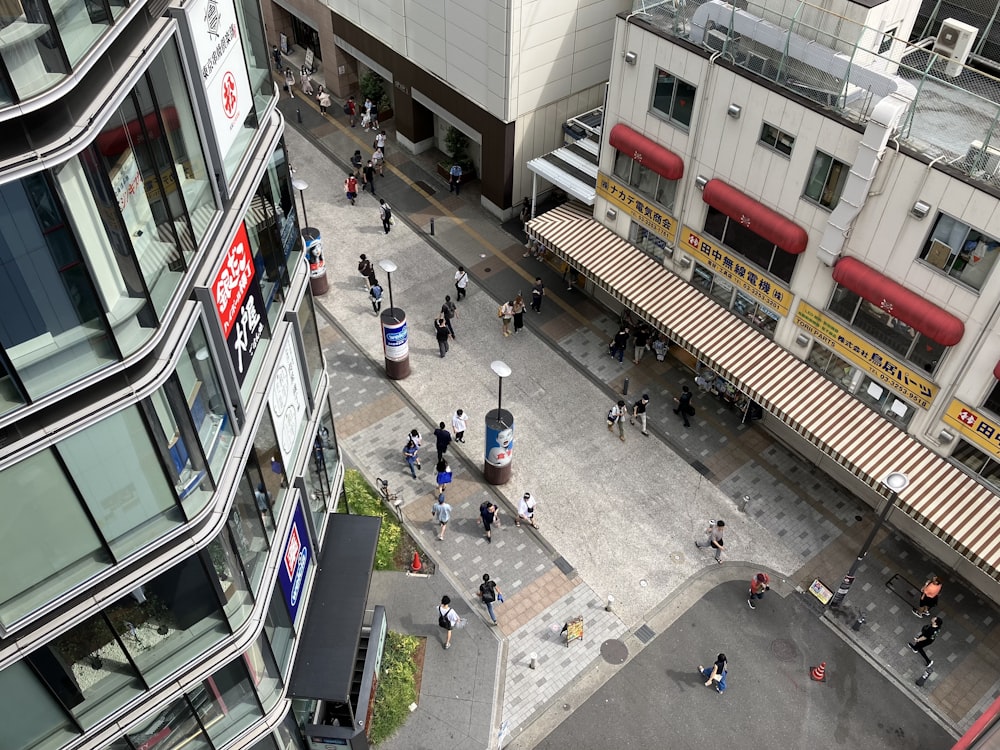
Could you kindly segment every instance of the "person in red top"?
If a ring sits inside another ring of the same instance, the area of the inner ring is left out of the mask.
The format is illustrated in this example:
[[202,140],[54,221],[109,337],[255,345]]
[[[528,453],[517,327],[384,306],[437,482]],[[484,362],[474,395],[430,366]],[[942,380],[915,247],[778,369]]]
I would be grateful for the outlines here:
[[345,113],[348,117],[352,128],[356,126],[357,108],[357,104],[353,96],[350,96],[345,104]]
[[345,194],[352,205],[355,205],[355,201],[357,196],[357,181],[353,174],[349,174],[345,180],[344,186]]
[[755,609],[754,599],[759,600],[764,597],[765,592],[769,590],[769,576],[763,572],[759,572],[753,578],[750,583],[749,596],[747,603],[751,609]]
[[931,608],[937,605],[939,594],[942,588],[942,582],[938,576],[932,575],[930,579],[926,581],[921,590],[921,597],[918,606],[912,610],[917,617],[925,617],[929,615]]

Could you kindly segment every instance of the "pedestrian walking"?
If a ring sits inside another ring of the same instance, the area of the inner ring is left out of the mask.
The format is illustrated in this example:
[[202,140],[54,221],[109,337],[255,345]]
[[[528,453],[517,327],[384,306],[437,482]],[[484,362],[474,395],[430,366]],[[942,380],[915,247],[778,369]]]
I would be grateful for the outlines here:
[[535,529],[539,528],[535,521],[535,514],[537,502],[530,492],[525,492],[519,503],[518,512],[518,516],[515,522],[515,526],[520,527],[522,519],[529,523]]
[[379,199],[379,213],[385,235],[389,233],[393,223],[391,207],[383,199]]
[[647,324],[643,323],[638,328],[635,333],[633,338],[634,350],[634,355],[633,360],[635,365],[639,364],[647,348],[648,343],[651,330]]
[[435,318],[435,335],[439,348],[440,358],[444,358],[449,350],[448,340],[451,335],[446,321],[442,313]]
[[276,70],[280,71],[282,67],[282,56],[280,51],[277,45],[272,45],[272,56],[275,66]]
[[523,318],[526,307],[522,296],[519,292],[515,297],[512,304],[513,320],[513,333],[516,333],[524,327],[524,323]]
[[453,508],[446,502],[444,492],[439,494],[437,502],[432,507],[432,517],[437,521],[439,529],[437,539],[443,541],[447,525]]
[[417,477],[415,468],[418,464],[418,456],[419,448],[411,437],[408,441],[403,452],[405,460],[409,468],[412,478],[416,479]]
[[355,150],[354,154],[350,158],[350,162],[353,173],[356,179],[361,179],[363,172],[363,159],[360,150]]
[[641,429],[641,434],[645,436],[649,436],[647,429],[647,409],[649,402],[649,398],[648,394],[644,394],[633,406],[632,416],[630,418],[630,424],[635,425],[638,419]]
[[943,585],[940,579],[937,575],[932,575],[930,579],[926,581],[924,585],[921,589],[921,597],[917,606],[912,610],[915,615],[919,617],[927,617],[930,613],[930,609],[936,606],[938,602],[938,597]]
[[438,463],[442,460],[452,440],[452,435],[446,428],[443,420],[434,432],[436,442],[437,458]]
[[373,144],[374,149],[381,151],[384,157],[386,151],[387,137],[386,131],[382,128],[375,137]]
[[452,418],[452,427],[454,434],[454,441],[465,444],[464,438],[464,434],[467,428],[467,423],[468,419],[462,409],[458,409]]
[[630,335],[628,327],[623,324],[613,338],[609,345],[609,353],[612,358],[617,357],[620,364],[623,363],[623,359],[624,355]]
[[625,441],[624,430],[624,419],[627,414],[627,408],[624,400],[619,400],[609,411],[607,417],[607,424],[609,432],[613,432],[615,424],[618,426],[619,436],[621,441]]
[[348,175],[344,183],[344,192],[351,205],[355,205],[357,194],[357,181],[353,174],[348,174]]
[[717,563],[722,564],[722,555],[725,549],[724,544],[723,535],[725,527],[725,523],[722,519],[710,521],[705,533],[707,537],[704,542],[695,539],[696,548],[712,548],[715,552],[714,556]]
[[466,295],[466,291],[469,280],[468,274],[462,266],[459,266],[454,278],[454,282],[457,292],[456,301],[461,301]]
[[349,96],[344,108],[345,113],[348,117],[350,124],[352,128],[356,126],[357,118],[357,103],[353,96]]
[[436,468],[437,472],[436,476],[437,486],[437,490],[440,497],[444,497],[447,486],[452,482],[453,474],[450,466],[444,458],[438,461]]
[[380,177],[384,176],[384,163],[385,165],[384,152],[380,149],[375,149],[371,159],[373,166]]
[[769,583],[769,577],[767,573],[759,572],[751,579],[747,603],[752,610],[756,609],[754,602],[755,598],[758,601],[764,597],[765,592],[770,590]]
[[532,288],[532,296],[531,307],[536,313],[540,313],[543,298],[545,295],[545,288],[541,278],[540,277],[536,277],[534,286]]
[[684,427],[689,428],[690,426],[689,417],[695,415],[695,408],[691,405],[692,393],[686,384],[682,389],[680,396],[674,399],[676,406],[673,410],[674,413],[682,416]]
[[728,668],[727,656],[723,653],[719,653],[715,662],[709,669],[699,664],[698,670],[702,677],[706,679],[705,686],[714,688],[720,694],[726,690],[726,683]]
[[290,98],[294,98],[294,86],[295,80],[293,72],[290,68],[286,68],[284,72],[284,90],[290,94]]
[[357,268],[358,272],[366,279],[365,291],[369,291],[371,287],[371,279],[374,278],[374,272],[372,262],[367,258],[366,254],[361,254],[359,257],[359,262]]
[[309,73],[303,70],[300,77],[300,84],[303,94],[308,97],[312,97],[314,93],[311,76]]
[[375,169],[371,160],[369,160],[362,170],[363,182],[363,189],[369,189],[373,196],[375,195],[374,179],[375,173]]
[[480,522],[484,528],[487,542],[491,544],[491,527],[495,524],[499,529],[501,526],[499,516],[499,508],[493,502],[485,501],[480,505]]
[[[408,433],[407,438],[413,442],[419,450],[422,445],[422,437],[418,429],[414,428]],[[416,467],[418,470],[422,468],[419,456],[416,459]]]
[[943,624],[943,619],[939,616],[933,616],[929,624],[923,626],[919,634],[915,637],[913,641],[907,643],[908,647],[916,653],[919,653],[924,660],[926,667],[931,667],[935,661],[925,653],[925,648],[931,645],[937,637]]
[[519,219],[524,226],[532,217],[532,203],[529,197],[525,196],[523,199],[521,209],[519,215]]
[[502,332],[504,337],[508,337],[512,334],[510,328],[513,317],[513,302],[509,300],[500,305],[498,309],[498,316],[502,321]]
[[371,301],[374,313],[377,315],[379,314],[382,302],[383,291],[379,283],[376,281],[369,290],[369,296],[371,297]]
[[462,627],[462,620],[450,605],[451,603],[450,597],[446,595],[442,597],[440,605],[437,607],[438,613],[438,625],[447,632],[446,639],[443,645],[444,649],[449,649],[451,645],[452,630]]
[[482,578],[483,582],[479,587],[480,600],[484,603],[493,625],[499,625],[494,610],[494,604],[498,602],[502,603],[504,601],[502,593],[495,581],[492,581],[489,574],[483,574]]
[[454,192],[456,195],[460,195],[460,188],[463,172],[462,168],[458,163],[454,163],[449,170],[449,191],[450,193]]
[[362,120],[362,127],[367,130],[370,126],[373,116],[373,110],[374,106],[370,97],[366,97],[363,107],[363,117],[368,118]]
[[316,96],[318,105],[319,105],[321,115],[326,115],[329,107],[332,105],[332,99],[329,93],[320,85]]
[[442,305],[440,312],[446,322],[451,338],[455,340],[455,334],[452,321],[457,314],[457,307],[449,295],[446,295],[444,303]]

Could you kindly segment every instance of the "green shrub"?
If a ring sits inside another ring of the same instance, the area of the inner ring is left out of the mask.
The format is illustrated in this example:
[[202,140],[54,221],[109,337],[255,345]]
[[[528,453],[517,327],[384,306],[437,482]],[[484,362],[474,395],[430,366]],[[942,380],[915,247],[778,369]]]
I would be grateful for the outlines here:
[[397,570],[395,562],[397,551],[403,539],[403,528],[394,513],[387,507],[374,489],[368,484],[357,470],[349,469],[345,471],[344,484],[346,503],[350,513],[358,515],[377,516],[383,518],[376,551],[375,570]]
[[389,104],[388,96],[385,94],[384,81],[375,71],[368,70],[361,78],[359,82],[359,87],[361,95],[361,104],[363,105],[365,99],[371,99],[379,112],[387,108]]
[[417,666],[413,658],[419,648],[420,638],[388,631],[376,693],[372,721],[369,737],[373,745],[377,745],[391,737],[406,721],[410,713],[409,706],[416,701],[416,676]]

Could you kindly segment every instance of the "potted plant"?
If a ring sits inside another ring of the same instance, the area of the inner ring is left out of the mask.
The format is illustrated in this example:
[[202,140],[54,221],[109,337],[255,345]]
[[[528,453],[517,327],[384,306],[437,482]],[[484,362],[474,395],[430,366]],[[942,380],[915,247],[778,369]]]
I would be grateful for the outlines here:
[[450,159],[437,162],[437,171],[445,180],[450,179],[450,167],[456,163],[460,165],[462,169],[461,183],[464,184],[476,178],[476,170],[474,164],[469,157],[467,150],[469,143],[468,137],[454,126],[449,126],[445,138],[445,147]]
[[374,71],[368,70],[361,78],[359,82],[360,96],[359,106],[363,104],[366,99],[370,99],[376,106],[379,122],[392,118],[393,113],[389,105],[389,99],[385,91],[384,80]]

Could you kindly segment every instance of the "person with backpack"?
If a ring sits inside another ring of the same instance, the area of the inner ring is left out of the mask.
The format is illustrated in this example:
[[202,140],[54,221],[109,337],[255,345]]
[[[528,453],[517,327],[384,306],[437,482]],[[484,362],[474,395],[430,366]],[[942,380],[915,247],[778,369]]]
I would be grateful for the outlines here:
[[379,211],[384,233],[385,234],[389,234],[393,221],[391,208],[384,199],[379,199]]
[[479,593],[481,601],[486,605],[487,611],[494,626],[499,625],[494,611],[494,603],[504,601],[503,595],[496,582],[490,579],[490,575],[484,573],[482,577],[483,582],[479,587]]
[[379,315],[382,302],[383,291],[379,283],[376,281],[369,290],[369,296],[371,297],[371,301],[374,313]]
[[627,408],[624,400],[619,400],[609,411],[607,417],[607,426],[609,432],[613,432],[615,424],[618,425],[619,436],[621,441],[625,442],[624,427],[624,419],[627,414]]
[[763,572],[759,572],[753,578],[750,583],[749,596],[747,603],[752,610],[756,609],[754,602],[755,599],[760,600],[764,597],[765,592],[770,590],[769,583],[769,576]]
[[444,303],[443,303],[440,311],[446,322],[448,330],[452,339],[456,339],[452,321],[457,313],[457,307],[449,295],[446,295]]
[[444,649],[449,649],[451,645],[452,630],[461,627],[463,623],[462,619],[458,615],[451,607],[451,598],[446,595],[442,597],[440,605],[437,607],[438,613],[438,625],[447,632],[446,639],[443,645]]

